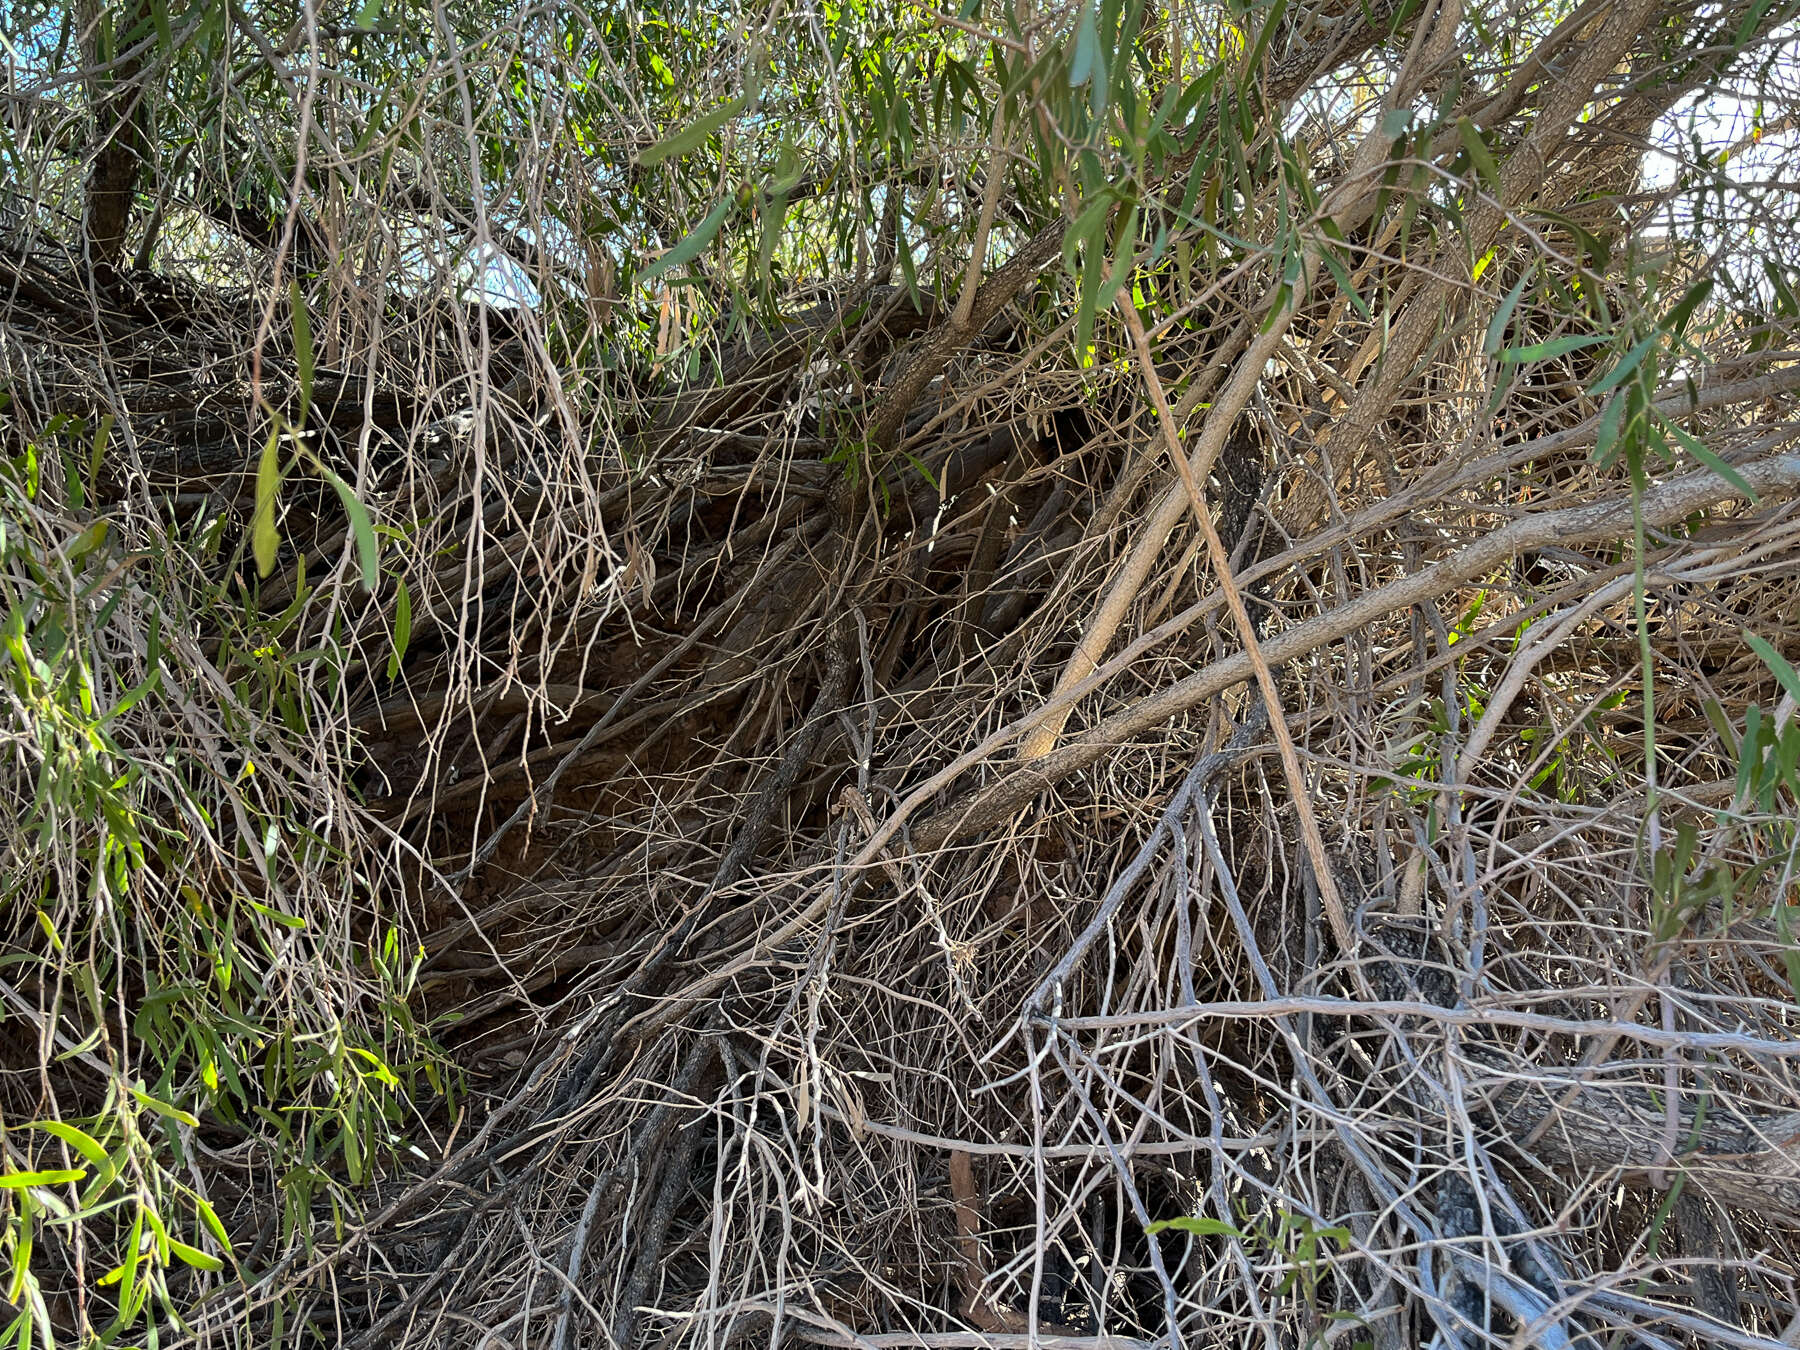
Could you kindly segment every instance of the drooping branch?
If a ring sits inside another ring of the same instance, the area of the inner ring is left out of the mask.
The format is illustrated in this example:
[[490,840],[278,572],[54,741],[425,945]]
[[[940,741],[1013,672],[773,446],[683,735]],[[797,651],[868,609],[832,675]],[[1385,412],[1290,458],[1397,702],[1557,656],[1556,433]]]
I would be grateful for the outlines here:
[[[949,361],[1040,276],[1047,265],[1061,253],[1071,222],[1058,218],[1031,236],[1007,262],[980,284],[973,297],[921,343],[876,410],[868,434],[869,448],[879,454],[891,449],[908,416]],[[1397,6],[1395,0],[1380,0],[1338,19],[1323,36],[1285,59],[1272,69],[1263,87],[1267,104],[1278,111],[1322,73],[1379,43]],[[1165,181],[1172,191],[1181,185],[1195,158],[1191,149],[1172,161]],[[1212,126],[1210,114],[1191,135],[1195,144],[1202,142]]]

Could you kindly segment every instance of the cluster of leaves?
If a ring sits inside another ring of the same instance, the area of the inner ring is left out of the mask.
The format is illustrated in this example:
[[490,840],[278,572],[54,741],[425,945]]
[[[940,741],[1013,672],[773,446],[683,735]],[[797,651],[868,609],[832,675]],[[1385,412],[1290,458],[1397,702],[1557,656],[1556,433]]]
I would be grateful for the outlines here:
[[[263,617],[245,594],[234,600],[177,559],[214,557],[236,535],[206,521],[194,536],[123,549],[95,491],[112,428],[63,419],[0,466],[0,701],[4,701],[5,793],[18,805],[2,835],[0,1017],[79,1072],[81,1098],[42,1097],[42,1121],[0,1120],[0,1244],[9,1263],[10,1344],[54,1343],[47,1295],[82,1307],[82,1319],[110,1344],[149,1317],[173,1320],[232,1256],[225,1225],[190,1168],[197,1148],[249,1137],[261,1140],[282,1235],[311,1242],[319,1198],[350,1193],[416,1137],[408,1102],[440,1096],[450,1085],[415,1010],[416,965],[392,922],[369,921],[359,939],[344,894],[358,879],[293,758],[320,717],[302,671],[322,654],[282,650],[298,611]],[[60,1275],[46,1290],[38,1267],[49,1243]],[[82,1271],[86,1288],[68,1286],[68,1271]]]

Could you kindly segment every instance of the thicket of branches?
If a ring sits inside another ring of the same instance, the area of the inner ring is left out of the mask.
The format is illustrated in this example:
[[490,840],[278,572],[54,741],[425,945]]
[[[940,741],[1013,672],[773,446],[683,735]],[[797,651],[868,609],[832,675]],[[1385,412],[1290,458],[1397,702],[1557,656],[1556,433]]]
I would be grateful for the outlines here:
[[0,258],[0,835],[0,1315],[8,1345],[1141,1347],[1794,1345],[1800,1334],[1800,912],[1800,584],[1795,11],[1789,0],[1070,2],[622,7],[376,0],[6,3]]

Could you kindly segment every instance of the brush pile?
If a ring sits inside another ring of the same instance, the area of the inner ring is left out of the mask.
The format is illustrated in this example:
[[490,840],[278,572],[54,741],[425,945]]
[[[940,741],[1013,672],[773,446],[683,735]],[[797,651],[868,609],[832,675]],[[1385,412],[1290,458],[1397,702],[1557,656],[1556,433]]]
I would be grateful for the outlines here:
[[[887,18],[828,5],[670,19],[306,8],[288,36],[229,6],[77,44],[10,74],[13,158],[0,243],[0,789],[19,804],[0,829],[0,1270],[21,1344],[637,1347],[1663,1346],[1797,1344],[1800,1300],[1800,359],[1790,5],[1607,0],[1542,11],[1444,1],[1169,11],[1109,3]],[[98,138],[80,174],[56,157],[82,125]],[[118,146],[139,166],[116,230]],[[262,170],[221,178],[221,144]]]

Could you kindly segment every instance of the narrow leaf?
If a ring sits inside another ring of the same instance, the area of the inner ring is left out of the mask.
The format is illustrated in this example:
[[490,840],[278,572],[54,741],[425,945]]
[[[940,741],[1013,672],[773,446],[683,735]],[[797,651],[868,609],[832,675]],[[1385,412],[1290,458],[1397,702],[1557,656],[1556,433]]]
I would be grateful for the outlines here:
[[304,918],[281,911],[257,901],[245,898],[252,910],[285,927],[296,930],[304,930],[308,925]]
[[1100,41],[1094,0],[1084,5],[1076,30],[1074,50],[1071,62],[1069,79],[1071,87],[1078,88],[1090,82],[1100,64]]
[[1591,334],[1587,335],[1570,335],[1520,348],[1508,348],[1500,353],[1500,361],[1519,364],[1548,359],[1576,350],[1610,341],[1610,335]]
[[1506,329],[1532,275],[1531,269],[1527,269],[1503,300],[1487,330],[1483,347],[1484,355],[1491,358],[1499,352]]
[[90,484],[97,487],[99,473],[104,460],[111,432],[115,421],[113,413],[106,413],[100,417],[96,426],[90,458],[88,476]]
[[87,1176],[86,1169],[47,1169],[0,1174],[0,1189],[21,1189],[34,1186],[62,1184],[81,1181]]
[[300,284],[295,280],[290,286],[291,317],[301,401],[299,414],[296,419],[296,426],[304,426],[311,404],[314,379],[314,352],[309,318]]
[[64,1121],[36,1121],[29,1127],[45,1131],[62,1140],[98,1167],[107,1161],[107,1151],[95,1140],[82,1130]]
[[651,265],[637,273],[633,280],[634,285],[647,284],[672,269],[686,264],[699,256],[718,231],[734,201],[728,197],[716,204],[706,218],[684,239]]
[[396,578],[396,606],[392,649],[388,663],[387,675],[390,680],[396,676],[401,668],[410,639],[412,624],[412,612],[409,588],[403,578]]
[[134,1087],[131,1091],[133,1096],[138,1102],[158,1115],[192,1127],[197,1127],[199,1122],[193,1115],[173,1105],[155,1098],[143,1091]]
[[1076,274],[1078,251],[1083,244],[1090,244],[1102,234],[1113,207],[1115,199],[1110,192],[1103,192],[1088,204],[1064,238],[1063,255],[1065,267],[1072,275]]
[[178,1240],[170,1236],[168,1246],[172,1253],[190,1267],[209,1272],[221,1270],[225,1264],[222,1260]]
[[322,463],[317,466],[335,489],[349,517],[362,562],[362,581],[366,590],[373,591],[379,581],[378,558],[378,543],[367,508],[362,504],[349,484],[339,475]]
[[1597,397],[1604,396],[1626,380],[1636,371],[1646,355],[1656,346],[1663,334],[1658,329],[1641,340],[1620,360],[1618,365],[1597,383],[1590,388],[1589,393]]
[[1153,1235],[1170,1230],[1185,1232],[1199,1236],[1228,1236],[1240,1238],[1244,1236],[1241,1230],[1225,1222],[1206,1216],[1184,1217],[1153,1222],[1146,1228],[1146,1232]]
[[275,502],[281,476],[279,453],[281,430],[279,424],[271,430],[262,455],[258,473],[252,528],[252,548],[259,576],[267,577],[273,569],[279,542],[275,521]]
[[1276,0],[1261,28],[1257,41],[1245,65],[1244,69],[1247,75],[1258,70],[1264,55],[1285,14],[1289,0]]
[[1768,641],[1756,635],[1745,633],[1745,640],[1769,668],[1788,695],[1800,702],[1800,674]]
[[1685,328],[1694,311],[1707,299],[1714,287],[1714,280],[1709,277],[1698,281],[1684,294],[1683,298],[1660,325],[1664,330],[1679,335]]
[[1497,190],[1500,185],[1500,171],[1494,158],[1479,130],[1468,117],[1460,117],[1457,122],[1458,132],[1476,170],[1490,187]]
[[1755,491],[1739,472],[1709,449],[1699,440],[1666,419],[1659,418],[1664,428],[1676,438],[1683,447],[1703,465],[1711,470],[1754,503],[1759,500]]
[[1113,304],[1117,294],[1131,274],[1135,263],[1137,236],[1138,204],[1134,201],[1128,209],[1116,237],[1114,260],[1108,279],[1095,300],[1096,311],[1107,309]]
[[213,1207],[204,1197],[195,1194],[191,1197],[203,1223],[223,1248],[230,1252],[231,1244],[226,1229]]
[[1367,304],[1354,288],[1351,276],[1332,248],[1324,248],[1319,251],[1322,259],[1332,274],[1342,294],[1346,296],[1361,317],[1368,321],[1372,316]]
[[669,159],[686,155],[701,146],[731,118],[741,111],[745,105],[745,99],[739,97],[722,104],[697,118],[686,126],[643,151],[638,157],[638,163],[645,167],[653,167]]
[[1603,411],[1596,435],[1595,461],[1603,465],[1610,465],[1613,448],[1618,438],[1622,418],[1630,400],[1623,396],[1615,396]]

